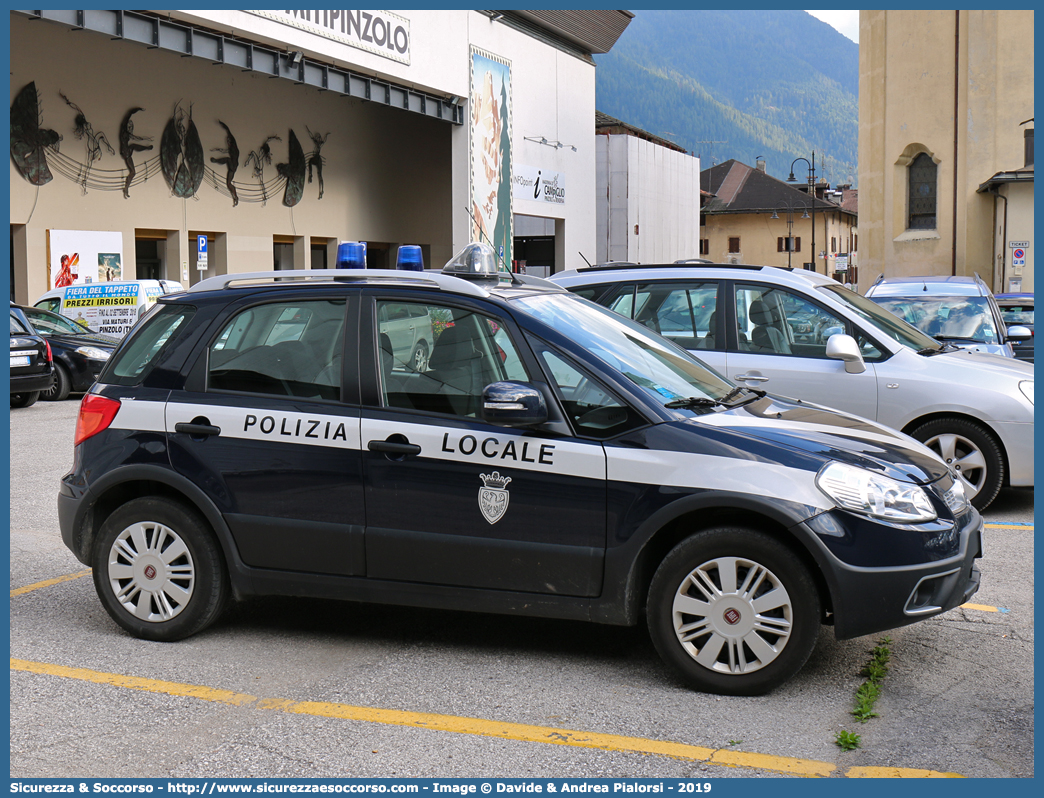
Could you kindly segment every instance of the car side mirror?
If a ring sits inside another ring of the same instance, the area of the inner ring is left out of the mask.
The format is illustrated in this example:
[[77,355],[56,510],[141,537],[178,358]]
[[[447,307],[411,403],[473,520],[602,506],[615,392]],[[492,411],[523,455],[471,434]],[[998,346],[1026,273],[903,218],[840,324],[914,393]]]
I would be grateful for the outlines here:
[[1014,325],[1006,328],[1006,340],[1011,341],[1025,341],[1030,340],[1033,336],[1032,331],[1027,327],[1020,325]]
[[522,427],[535,426],[545,423],[548,418],[547,406],[543,394],[533,386],[527,383],[514,381],[503,381],[488,385],[483,389],[481,418],[488,423],[508,427]]
[[844,361],[846,373],[862,373],[867,369],[857,343],[854,338],[846,334],[834,334],[827,340],[826,349],[826,356]]

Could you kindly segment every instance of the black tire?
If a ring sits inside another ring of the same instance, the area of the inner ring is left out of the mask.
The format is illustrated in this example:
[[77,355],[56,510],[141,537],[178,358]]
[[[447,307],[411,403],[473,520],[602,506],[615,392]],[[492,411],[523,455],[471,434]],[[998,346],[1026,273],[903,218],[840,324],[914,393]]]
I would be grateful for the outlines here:
[[67,399],[71,390],[71,378],[64,366],[56,362],[54,366],[54,380],[50,389],[41,393],[41,398],[46,401],[61,401]]
[[1005,461],[1000,445],[991,433],[976,423],[962,418],[940,418],[925,423],[910,431],[911,436],[928,446],[959,474],[967,495],[974,507],[981,512],[993,502],[1003,485],[1005,474]]
[[[691,687],[704,692],[728,695],[761,695],[790,679],[805,664],[815,645],[822,620],[819,593],[808,570],[791,550],[772,536],[744,527],[720,527],[701,532],[679,543],[662,561],[652,580],[646,605],[649,633],[659,654]],[[742,586],[753,578],[754,590],[744,594]],[[770,592],[785,600],[778,604],[765,598]],[[675,606],[676,597],[680,603],[689,600],[688,612]],[[728,584],[733,575],[739,588]],[[761,604],[755,611],[754,602]]]
[[23,408],[31,406],[39,399],[41,391],[35,391],[31,392],[10,394],[10,406],[13,408]]
[[429,356],[429,351],[427,343],[422,340],[416,344],[410,358],[410,365],[413,370],[419,372],[427,371]]
[[[114,511],[103,523],[92,554],[93,576],[96,590],[106,610],[119,625],[137,638],[159,641],[175,641],[199,632],[217,619],[227,604],[230,593],[228,574],[223,554],[208,525],[198,513],[179,503],[163,497],[144,497],[129,501]],[[156,588],[150,591],[140,589],[149,586]]]

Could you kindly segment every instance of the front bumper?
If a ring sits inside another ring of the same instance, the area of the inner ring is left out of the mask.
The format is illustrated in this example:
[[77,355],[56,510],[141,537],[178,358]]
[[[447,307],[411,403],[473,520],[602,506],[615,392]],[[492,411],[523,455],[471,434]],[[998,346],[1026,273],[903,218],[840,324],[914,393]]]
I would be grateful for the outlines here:
[[980,588],[980,572],[977,561],[982,555],[983,519],[976,511],[970,511],[959,531],[958,553],[947,558],[919,564],[885,567],[866,567],[850,565],[839,559],[824,546],[820,553],[833,604],[833,622],[837,639],[848,639],[908,625],[945,612],[964,603]]

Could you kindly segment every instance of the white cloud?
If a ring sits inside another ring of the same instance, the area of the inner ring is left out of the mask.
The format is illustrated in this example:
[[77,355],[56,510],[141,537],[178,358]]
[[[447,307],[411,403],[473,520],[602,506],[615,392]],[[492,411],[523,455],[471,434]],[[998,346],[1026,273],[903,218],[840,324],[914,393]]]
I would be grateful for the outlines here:
[[859,39],[859,10],[837,10],[835,11],[806,11],[811,15],[830,25],[848,38],[857,43]]

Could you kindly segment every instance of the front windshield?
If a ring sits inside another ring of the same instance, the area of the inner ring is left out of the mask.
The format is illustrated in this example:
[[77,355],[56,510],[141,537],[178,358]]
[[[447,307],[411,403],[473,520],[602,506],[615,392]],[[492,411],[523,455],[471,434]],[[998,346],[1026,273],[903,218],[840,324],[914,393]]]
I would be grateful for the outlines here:
[[568,338],[622,374],[651,398],[661,404],[694,397],[718,400],[730,393],[734,386],[685,351],[639,324],[572,294],[543,294],[517,298],[514,303],[526,312]]
[[956,340],[987,344],[998,343],[998,337],[987,297],[951,296],[930,296],[885,297],[875,298],[875,302],[929,335],[942,340]]
[[820,290],[830,293],[845,304],[859,316],[870,323],[879,331],[903,346],[919,352],[927,350],[934,351],[942,348],[940,343],[878,304],[840,285],[821,286]]
[[27,309],[26,313],[30,318],[34,326],[40,334],[45,336],[66,334],[81,335],[91,331],[63,316],[40,309]]

